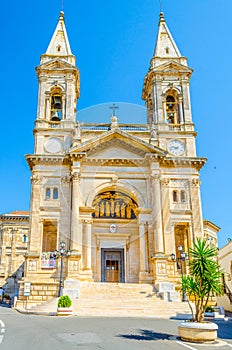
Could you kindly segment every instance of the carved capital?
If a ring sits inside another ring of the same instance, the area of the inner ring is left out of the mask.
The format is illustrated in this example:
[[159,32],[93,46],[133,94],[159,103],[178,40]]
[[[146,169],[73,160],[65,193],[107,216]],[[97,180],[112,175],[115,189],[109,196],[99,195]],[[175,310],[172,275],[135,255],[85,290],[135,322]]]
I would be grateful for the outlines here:
[[71,176],[73,181],[80,181],[80,172],[78,171],[74,171],[76,172],[72,172]]
[[152,180],[156,180],[156,181],[160,180],[160,174],[154,173],[152,175],[151,174]]
[[42,181],[43,179],[44,178],[38,175],[35,175],[35,174],[31,176],[31,183],[34,184],[40,184]]
[[164,178],[165,179],[161,179],[161,185],[164,186],[168,186],[170,182],[170,179]]
[[66,184],[70,183],[71,177],[69,176],[64,176],[61,178],[61,182],[65,184]]
[[93,223],[93,219],[89,218],[82,218],[81,220],[80,218],[80,222],[83,224],[87,224],[85,225],[89,224],[92,224]]
[[198,179],[192,179],[191,184],[193,187],[199,187],[201,183],[202,182]]

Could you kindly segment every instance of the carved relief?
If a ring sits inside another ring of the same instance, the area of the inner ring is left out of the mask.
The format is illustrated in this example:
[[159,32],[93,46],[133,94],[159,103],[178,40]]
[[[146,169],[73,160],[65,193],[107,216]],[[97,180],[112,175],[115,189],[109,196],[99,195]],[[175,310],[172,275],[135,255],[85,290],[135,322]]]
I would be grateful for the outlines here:
[[79,271],[79,262],[77,261],[69,261],[69,271],[71,272],[75,272]]
[[174,264],[170,264],[172,265],[168,265],[167,268],[167,273],[170,277],[171,274],[171,276],[175,275],[175,271]]
[[162,262],[157,262],[157,273],[163,275],[167,273],[167,270],[166,263]]
[[30,260],[28,266],[28,271],[33,272],[37,271],[37,261],[35,260]]
[[96,196],[93,203],[93,207],[95,208],[95,212],[93,214],[93,218],[102,218],[135,219],[136,217],[135,211],[138,206],[136,202],[130,197],[120,192],[112,191],[107,191]]
[[185,189],[188,185],[188,184],[187,180],[180,180],[174,179],[176,180],[171,180],[170,183],[171,186],[176,187],[185,187]]

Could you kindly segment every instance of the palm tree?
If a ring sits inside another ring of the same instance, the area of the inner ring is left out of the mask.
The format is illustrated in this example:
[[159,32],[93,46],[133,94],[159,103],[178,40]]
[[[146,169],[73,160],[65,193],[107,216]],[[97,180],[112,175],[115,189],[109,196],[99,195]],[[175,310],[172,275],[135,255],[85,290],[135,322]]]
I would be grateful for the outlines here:
[[[182,278],[182,290],[186,293],[189,305],[192,313],[193,321],[196,322],[203,322],[204,318],[204,314],[210,297],[222,294],[222,273],[216,259],[217,255],[217,248],[208,244],[205,238],[202,242],[198,237],[192,249],[190,247],[189,252],[190,259],[189,264],[189,275],[184,275]],[[196,310],[195,315],[192,307],[189,300],[193,298],[194,300]]]

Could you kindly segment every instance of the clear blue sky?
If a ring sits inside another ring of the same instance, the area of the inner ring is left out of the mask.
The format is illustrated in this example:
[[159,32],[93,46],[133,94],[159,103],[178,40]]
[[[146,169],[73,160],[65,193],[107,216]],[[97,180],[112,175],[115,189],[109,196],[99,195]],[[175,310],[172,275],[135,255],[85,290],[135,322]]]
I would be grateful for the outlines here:
[[[232,237],[231,204],[232,193],[231,178],[232,169],[231,154],[232,127],[231,88],[232,75],[231,64],[232,51],[231,44],[232,31],[231,22],[232,0],[206,0],[202,1],[188,0],[163,0],[163,10],[170,30],[182,54],[188,58],[189,66],[195,70],[191,81],[191,90],[193,117],[198,135],[197,141],[198,155],[209,159],[201,172],[202,190],[203,216],[221,227],[219,238],[219,246],[225,245],[228,237]],[[97,104],[112,102],[132,103],[144,106],[141,96],[143,79],[148,69],[153,52],[156,38],[159,13],[159,0],[104,0],[98,1],[64,0],[65,21],[72,50],[76,56],[81,75],[81,96],[78,107],[79,111]],[[0,214],[19,209],[28,211],[30,194],[30,173],[23,155],[33,152],[33,136],[32,131],[36,117],[37,97],[37,80],[34,67],[39,64],[40,55],[45,52],[57,23],[62,0],[18,1],[12,0],[2,2],[0,71],[1,77],[0,89],[1,109],[1,135],[0,139],[1,155],[0,190],[1,195]],[[79,119],[91,122],[108,122],[109,118],[103,113],[93,118],[91,114],[80,112]],[[122,110],[117,113],[121,122],[134,123],[133,113],[126,113]],[[142,107],[141,116],[136,122],[146,122]]]

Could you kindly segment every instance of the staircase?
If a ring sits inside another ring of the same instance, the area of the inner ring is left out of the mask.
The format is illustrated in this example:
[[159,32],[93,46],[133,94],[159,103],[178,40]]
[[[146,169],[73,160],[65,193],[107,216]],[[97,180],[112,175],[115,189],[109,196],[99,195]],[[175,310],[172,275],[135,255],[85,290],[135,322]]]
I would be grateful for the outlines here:
[[176,302],[176,303],[165,302],[158,297],[152,285],[146,284],[107,283],[90,283],[81,283],[79,298],[73,301],[73,307],[77,316],[90,316],[137,317],[175,317],[179,314],[190,314],[187,303]]
[[[82,317],[137,317],[146,317],[167,318],[174,317],[188,319],[186,318],[191,318],[190,311],[187,303],[175,302],[166,302],[159,298],[152,285],[146,284],[107,283],[100,283],[82,282],[80,285],[80,294],[78,299],[72,300],[73,314]],[[29,313],[40,314],[55,315],[57,310],[57,304],[58,298],[56,298],[41,305],[33,306],[29,309],[23,311]]]

